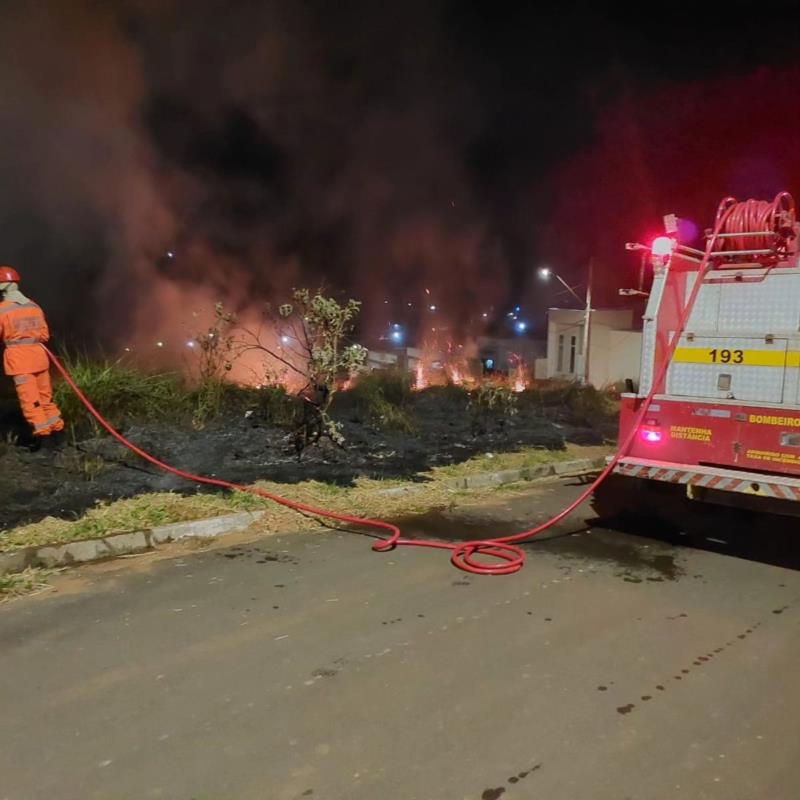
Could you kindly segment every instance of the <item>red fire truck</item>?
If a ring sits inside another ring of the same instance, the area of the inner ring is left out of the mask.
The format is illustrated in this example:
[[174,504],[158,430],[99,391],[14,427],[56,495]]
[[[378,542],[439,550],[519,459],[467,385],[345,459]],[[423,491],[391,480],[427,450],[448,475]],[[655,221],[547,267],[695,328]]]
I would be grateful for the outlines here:
[[677,219],[672,215],[665,217],[666,235],[657,238],[646,250],[654,273],[644,316],[640,384],[637,392],[622,396],[620,435],[623,452],[606,486],[600,488],[595,504],[601,514],[611,496],[631,509],[679,492],[689,499],[800,515],[800,444],[800,265],[794,201],[785,191],[770,202],[725,198],[719,206],[715,228],[706,232],[705,249],[695,249],[679,242]]

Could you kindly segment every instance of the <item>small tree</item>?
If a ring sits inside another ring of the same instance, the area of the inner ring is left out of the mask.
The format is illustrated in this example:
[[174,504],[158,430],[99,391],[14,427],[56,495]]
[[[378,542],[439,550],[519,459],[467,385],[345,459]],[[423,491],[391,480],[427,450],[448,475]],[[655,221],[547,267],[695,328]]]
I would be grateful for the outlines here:
[[206,332],[195,337],[192,344],[197,356],[198,385],[196,390],[193,417],[193,424],[197,429],[204,427],[207,420],[220,412],[225,392],[225,376],[232,368],[234,344],[230,332],[230,323],[223,317],[221,304],[216,305],[216,321]]
[[[237,354],[255,351],[265,355],[265,369],[272,371],[276,363],[302,380],[302,387],[298,393],[303,403],[303,422],[295,432],[295,444],[299,453],[310,444],[317,444],[324,437],[341,447],[344,441],[340,425],[331,419],[329,412],[334,397],[339,387],[339,380],[362,369],[367,357],[367,350],[360,345],[347,342],[360,309],[360,302],[352,299],[343,304],[319,290],[313,293],[306,289],[296,289],[292,295],[292,302],[281,305],[274,312],[270,306],[265,309],[265,322],[255,330],[243,325],[236,327],[232,339]],[[217,315],[230,324],[236,323],[235,317],[218,306]]]

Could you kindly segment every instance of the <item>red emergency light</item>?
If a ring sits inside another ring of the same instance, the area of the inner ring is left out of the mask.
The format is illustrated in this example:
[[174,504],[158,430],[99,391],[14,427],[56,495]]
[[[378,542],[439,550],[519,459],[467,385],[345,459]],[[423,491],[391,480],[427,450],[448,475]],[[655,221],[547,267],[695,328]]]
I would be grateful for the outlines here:
[[651,248],[652,256],[662,257],[666,257],[670,255],[675,245],[675,241],[671,238],[667,236],[659,236],[652,241]]
[[642,428],[639,433],[640,437],[644,442],[652,444],[659,443],[662,441],[662,431],[652,428]]

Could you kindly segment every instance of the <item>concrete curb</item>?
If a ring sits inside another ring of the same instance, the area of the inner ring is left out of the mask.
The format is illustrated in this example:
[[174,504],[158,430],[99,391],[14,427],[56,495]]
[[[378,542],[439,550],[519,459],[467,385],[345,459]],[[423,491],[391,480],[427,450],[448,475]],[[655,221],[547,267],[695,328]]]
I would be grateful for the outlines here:
[[155,527],[149,530],[109,535],[105,538],[81,540],[56,545],[34,546],[7,553],[0,553],[0,575],[21,571],[29,567],[60,567],[108,559],[119,556],[140,553],[153,549],[156,545],[188,538],[206,539],[245,530],[264,515],[262,511],[239,513]]
[[[606,457],[598,457],[551,463],[517,469],[478,473],[445,481],[444,486],[449,489],[485,488],[523,481],[531,481],[558,475],[580,474],[600,469],[606,466]],[[410,484],[378,490],[378,494],[391,497],[411,494],[424,488],[426,484],[422,482],[414,484]]]
[[[189,538],[207,539],[245,530],[263,516],[263,511],[238,513],[156,527],[149,530],[115,534],[103,538],[81,540],[60,544],[29,547],[10,552],[0,552],[0,575],[21,571],[29,567],[62,567],[103,560],[120,556],[145,552],[165,543]],[[581,474],[605,467],[606,458],[596,458],[557,462],[519,469],[474,474],[445,482],[446,488],[455,489],[484,488],[522,481],[530,481],[558,475]],[[384,496],[397,496],[412,493],[422,488],[425,484],[410,484],[378,491]]]
[[518,469],[503,470],[495,472],[479,473],[448,481],[446,487],[456,489],[484,488],[522,481],[530,481],[558,475],[580,474],[603,468],[606,464],[605,456],[592,459],[588,458],[566,461],[556,462]]

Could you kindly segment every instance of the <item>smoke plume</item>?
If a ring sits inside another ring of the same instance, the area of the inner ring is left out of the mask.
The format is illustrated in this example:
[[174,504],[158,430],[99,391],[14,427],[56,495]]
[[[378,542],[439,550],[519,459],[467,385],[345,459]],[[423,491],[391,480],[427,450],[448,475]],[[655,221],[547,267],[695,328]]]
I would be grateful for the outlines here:
[[176,347],[207,323],[215,301],[249,314],[264,301],[278,301],[294,286],[323,284],[364,300],[364,331],[378,334],[397,306],[422,302],[427,288],[457,328],[478,308],[499,301],[506,289],[504,257],[460,157],[483,122],[464,79],[450,66],[434,3],[412,3],[401,13],[370,4],[232,4],[218,2],[176,3],[66,1],[24,4],[0,13],[0,216],[3,261],[17,266],[63,336],[99,342],[107,351],[133,345],[143,350],[160,340]]

